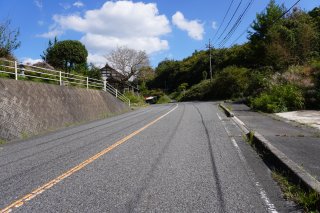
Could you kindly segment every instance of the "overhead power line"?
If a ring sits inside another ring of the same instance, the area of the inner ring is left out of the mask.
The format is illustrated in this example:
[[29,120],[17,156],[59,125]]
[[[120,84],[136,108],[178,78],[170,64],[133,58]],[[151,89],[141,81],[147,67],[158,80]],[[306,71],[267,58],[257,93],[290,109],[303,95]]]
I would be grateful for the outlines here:
[[273,22],[273,25],[275,23],[283,17],[289,12],[291,11],[291,9],[295,7],[301,0],[299,0],[296,2],[286,11]]
[[229,26],[235,16],[239,9],[243,1],[244,0],[241,0],[238,5],[232,16],[227,25],[224,29],[223,31],[218,38],[218,40],[214,43],[218,42],[218,41],[223,35]]
[[247,31],[248,33],[249,27],[250,29],[251,24],[236,38],[232,43],[231,46],[233,46]]
[[244,10],[238,18],[230,30],[227,34],[219,44],[219,48],[220,47],[224,46],[229,39],[230,39],[241,23],[244,17],[252,4],[253,4],[254,0],[250,0]]
[[[301,0],[296,1],[289,9],[288,9],[280,16],[273,22],[271,26],[281,19],[282,18],[296,6]],[[235,44],[247,31],[248,33],[249,28],[250,28],[252,23],[236,38],[232,43],[231,46]],[[267,9],[268,6],[267,5],[265,9],[264,7],[264,10],[261,11],[261,13]]]
[[213,42],[214,41],[217,35],[220,31],[220,30],[223,25],[226,18],[229,13],[232,6],[234,2],[234,0],[232,0],[228,8],[226,13],[225,14],[223,19],[220,25],[213,38]]
[[225,37],[220,44],[220,46],[224,46],[233,35],[241,23],[250,6],[252,5],[253,1],[254,0],[251,0],[249,4],[247,6],[243,14],[242,13],[240,17],[239,17],[234,25],[229,32]]

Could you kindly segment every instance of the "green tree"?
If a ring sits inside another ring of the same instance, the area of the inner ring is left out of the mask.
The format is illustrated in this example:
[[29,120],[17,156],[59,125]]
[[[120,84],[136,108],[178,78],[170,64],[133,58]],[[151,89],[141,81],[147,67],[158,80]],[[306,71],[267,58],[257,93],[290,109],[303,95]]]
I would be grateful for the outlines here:
[[286,18],[283,20],[281,25],[276,25],[268,32],[268,36],[270,39],[266,48],[266,59],[268,63],[278,70],[282,70],[286,69],[289,65],[293,65],[302,64],[306,63],[316,49],[317,45],[316,46],[318,36],[316,30],[316,28],[312,19],[308,14],[301,10],[295,9],[292,13],[288,14]]
[[241,68],[234,66],[229,66],[231,67],[226,67],[217,77],[214,81],[214,83],[212,91],[212,98],[217,99],[222,99],[234,97],[235,98],[240,97],[244,97],[244,95],[249,86],[249,70],[246,68]]
[[319,33],[320,31],[320,7],[317,7],[315,8],[308,13],[313,19],[313,20],[317,27]]
[[89,78],[100,79],[102,78],[101,72],[99,67],[95,66],[94,64],[90,63],[89,66],[88,70],[86,74]]
[[137,79],[138,83],[146,82],[154,78],[155,74],[155,72],[152,67],[148,66],[144,67],[142,67],[138,73],[137,75]]
[[62,41],[59,41],[50,48],[47,51],[46,58],[46,62],[58,69],[61,69],[67,72],[69,72],[77,67],[79,70],[79,66],[81,67],[85,67],[87,59],[88,53],[85,47],[81,42],[74,40],[66,40]]
[[277,25],[281,25],[283,18],[280,18],[285,10],[284,6],[280,6],[275,3],[275,0],[271,0],[267,7],[265,11],[257,15],[256,19],[251,26],[253,31],[249,31],[250,48],[252,49],[255,60],[251,60],[253,64],[254,62],[256,66],[267,66],[266,56],[267,48],[271,40],[269,33],[271,29]]
[[43,55],[40,55],[42,59],[42,60],[47,62],[47,57],[48,53],[52,48],[58,41],[57,37],[55,37],[53,43],[50,38],[49,40],[48,43],[48,46],[46,50],[44,52],[43,50]]
[[284,6],[280,6],[275,3],[275,0],[271,0],[268,5],[265,11],[259,14],[257,14],[256,19],[251,26],[254,31],[255,32],[249,32],[251,42],[258,41],[260,41],[267,38],[268,33],[271,28],[276,24],[281,22],[282,18],[281,20],[280,18],[285,11],[285,10]]
[[181,92],[185,91],[187,89],[188,85],[188,83],[183,83],[178,87],[178,91]]
[[152,89],[158,88],[167,91],[171,92],[178,86],[177,83],[177,74],[180,70],[180,66],[181,62],[173,60],[165,59],[164,61],[160,62],[155,70],[155,78],[147,83],[148,87]]
[[318,7],[314,8],[311,12],[310,10],[309,14],[312,18],[317,30],[318,37],[317,42],[315,45],[317,48],[317,53],[319,57],[320,55],[320,7]]
[[21,43],[18,39],[19,33],[19,29],[10,29],[11,20],[7,20],[2,23],[0,23],[0,57],[13,58],[13,51],[20,47]]

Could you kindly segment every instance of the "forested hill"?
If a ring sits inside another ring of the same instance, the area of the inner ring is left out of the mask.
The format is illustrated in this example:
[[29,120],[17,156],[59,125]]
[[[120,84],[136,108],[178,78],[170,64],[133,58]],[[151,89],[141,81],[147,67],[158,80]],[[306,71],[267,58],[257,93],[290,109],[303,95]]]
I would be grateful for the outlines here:
[[262,111],[274,112],[306,108],[320,108],[320,102],[320,6],[310,11],[306,11],[296,8],[283,16],[287,9],[282,6],[277,5],[272,0],[265,11],[257,16],[248,33],[248,42],[241,45],[236,45],[229,48],[217,49],[213,48],[212,54],[213,78],[210,82],[209,61],[209,51],[196,51],[189,57],[180,61],[166,59],[161,62],[155,70],[155,77],[147,82],[148,89],[160,89],[170,94],[171,98],[181,100],[210,100],[236,98],[246,99],[252,107]]

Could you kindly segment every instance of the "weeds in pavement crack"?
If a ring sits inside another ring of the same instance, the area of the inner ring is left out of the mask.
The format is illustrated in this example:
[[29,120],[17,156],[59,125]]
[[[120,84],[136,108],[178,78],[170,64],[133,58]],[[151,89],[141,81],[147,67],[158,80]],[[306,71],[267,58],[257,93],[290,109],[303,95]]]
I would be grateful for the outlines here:
[[297,204],[304,208],[305,211],[308,212],[319,213],[320,197],[318,193],[314,191],[309,190],[309,191],[304,190],[301,186],[296,184],[292,183],[287,175],[283,172],[275,171],[275,169],[272,173],[272,175],[273,179],[278,183],[283,192],[284,196],[286,199],[295,201]]

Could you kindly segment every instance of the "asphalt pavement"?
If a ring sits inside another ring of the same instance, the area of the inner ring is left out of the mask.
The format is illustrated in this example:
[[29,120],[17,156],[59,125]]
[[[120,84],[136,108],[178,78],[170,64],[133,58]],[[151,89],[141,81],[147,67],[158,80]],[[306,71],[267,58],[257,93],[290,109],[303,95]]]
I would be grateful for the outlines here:
[[272,179],[269,170],[259,157],[243,139],[241,132],[234,123],[219,110],[216,103],[210,102],[183,103],[153,106],[110,118],[70,128],[22,141],[0,145],[0,211],[27,212],[300,212],[299,208],[292,203],[283,199],[280,189]]
[[319,181],[320,181],[320,166],[319,162],[320,144],[320,133],[318,129],[281,118],[277,116],[254,112],[247,106],[243,104],[234,104],[228,103],[234,113],[240,120],[244,122],[249,129],[256,131],[263,135],[268,141],[306,171]]

